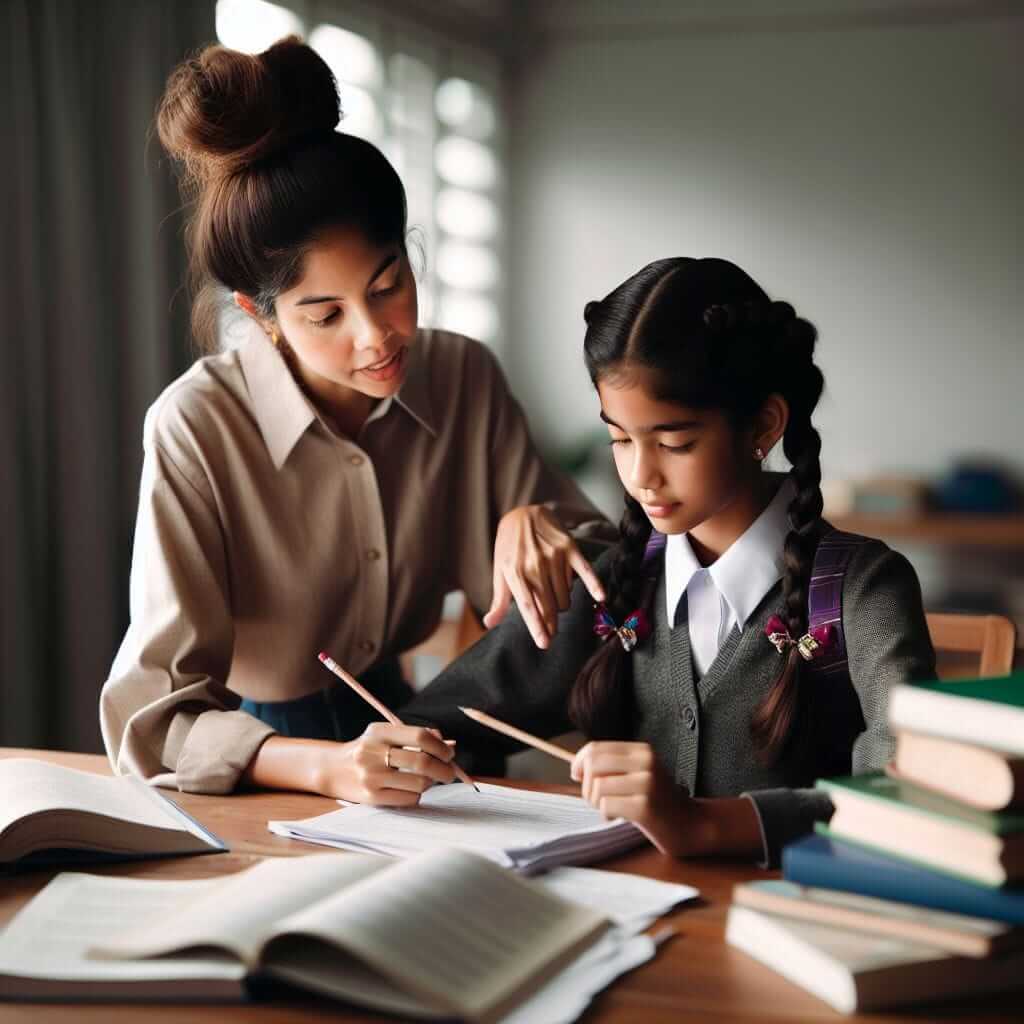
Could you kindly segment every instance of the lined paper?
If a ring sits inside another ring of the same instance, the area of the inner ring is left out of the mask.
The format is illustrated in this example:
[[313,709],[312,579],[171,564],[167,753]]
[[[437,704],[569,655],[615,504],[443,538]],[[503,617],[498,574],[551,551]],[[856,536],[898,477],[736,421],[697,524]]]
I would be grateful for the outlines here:
[[117,878],[65,872],[53,880],[19,912],[0,935],[0,974],[32,978],[78,981],[243,978],[245,969],[237,960],[212,956],[176,958],[172,961],[149,961],[141,963],[114,963],[91,960],[86,954],[90,948],[137,924],[139,920],[160,921],[186,901],[201,900],[224,882],[220,879],[168,881]]
[[479,794],[466,785],[435,786],[426,792],[416,808],[400,809],[353,806],[301,821],[269,821],[271,832],[343,848],[393,854],[452,847],[474,851],[506,865],[534,869],[551,858],[556,863],[568,858],[577,864],[598,855],[607,856],[643,842],[642,833],[627,821],[607,821],[599,811],[578,797],[527,791],[481,783]]
[[632,931],[642,930],[655,920],[681,903],[698,898],[700,894],[698,889],[683,884],[669,883],[634,874],[575,867],[559,867],[537,878],[537,882],[560,897],[600,910],[616,924]]
[[139,779],[132,777],[110,777],[78,771],[35,759],[12,758],[0,761],[0,831],[25,815],[50,809],[74,810],[115,817],[153,827],[167,829],[182,829],[184,824],[167,806],[166,802]]
[[[603,915],[561,901],[537,886],[463,852],[448,849],[398,863],[348,891],[281,922],[278,932],[316,935],[329,943],[353,950],[383,974],[402,981],[403,987],[421,994],[436,1006],[456,1007],[470,1017],[504,999],[566,947],[594,935],[606,925]],[[272,949],[267,958],[273,964]]]

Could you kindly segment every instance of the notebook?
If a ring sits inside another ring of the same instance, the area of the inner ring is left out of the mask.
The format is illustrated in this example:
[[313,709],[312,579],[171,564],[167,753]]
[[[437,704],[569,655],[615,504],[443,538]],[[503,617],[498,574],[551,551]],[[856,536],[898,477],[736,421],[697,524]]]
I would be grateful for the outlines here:
[[143,999],[238,998],[248,978],[269,977],[318,993],[396,1014],[484,1021],[501,1018],[608,931],[609,921],[598,912],[567,901],[473,853],[437,850],[396,862],[377,857],[328,855],[272,859],[227,878],[168,882],[67,873],[60,875],[20,911],[0,937],[0,997],[11,999]]
[[134,776],[111,777],[64,767],[43,760],[28,758],[0,759],[0,864],[34,865],[114,860],[142,857],[227,851],[224,843],[180,809],[170,798]]
[[270,821],[267,826],[274,834],[333,847],[395,856],[444,847],[456,847],[478,853],[504,866],[526,873],[540,872],[559,865],[593,863],[627,851],[645,842],[644,834],[633,824],[621,819],[607,821],[600,812],[579,797],[528,791],[478,782],[480,793],[463,784],[435,786],[424,793],[417,808],[397,809],[354,805],[302,821]]

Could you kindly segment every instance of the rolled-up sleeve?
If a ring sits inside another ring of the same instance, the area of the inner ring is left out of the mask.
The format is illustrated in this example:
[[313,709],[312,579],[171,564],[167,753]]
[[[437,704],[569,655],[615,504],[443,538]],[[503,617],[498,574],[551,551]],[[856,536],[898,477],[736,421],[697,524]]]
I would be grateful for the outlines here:
[[[854,741],[851,757],[852,774],[865,774],[882,770],[894,753],[894,741],[888,727],[889,691],[898,683],[935,678],[935,655],[928,631],[918,577],[907,559],[878,540],[863,546],[852,560],[844,578],[842,618],[847,650],[850,678],[860,706],[864,727]],[[764,845],[764,866],[777,866],[784,845],[813,830],[816,821],[828,822],[834,809],[826,793],[813,789],[772,789],[746,793],[758,813]]]
[[262,743],[274,730],[239,709],[241,699],[225,685],[232,658],[233,630],[225,549],[219,521],[201,474],[182,469],[156,441],[146,446],[130,583],[131,622],[102,691],[100,705],[101,730],[114,772],[138,775],[154,784],[199,793],[229,793]]

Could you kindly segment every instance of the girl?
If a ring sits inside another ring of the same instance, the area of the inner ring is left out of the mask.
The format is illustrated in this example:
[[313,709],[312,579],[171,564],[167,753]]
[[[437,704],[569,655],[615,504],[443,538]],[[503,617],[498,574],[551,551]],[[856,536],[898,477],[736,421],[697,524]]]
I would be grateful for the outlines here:
[[[546,737],[577,725],[592,741],[579,751],[571,769],[586,798],[609,816],[625,816],[640,825],[662,852],[683,856],[715,853],[756,856],[775,864],[782,845],[832,814],[826,795],[807,788],[818,775],[878,770],[892,753],[886,720],[887,691],[897,681],[934,676],[934,663],[917,580],[909,562],[878,541],[836,534],[822,516],[820,438],[811,421],[824,381],[812,358],[817,333],[785,303],[773,302],[741,269],[723,260],[679,258],[651,263],[586,311],[585,360],[598,393],[627,502],[618,546],[594,563],[608,591],[607,607],[597,608],[578,585],[551,648],[543,656],[528,644],[522,621],[513,616],[456,662],[406,709],[406,720],[439,725],[465,749],[513,749],[511,742],[460,715],[454,705],[470,705]],[[808,586],[823,537],[822,553],[846,551],[840,621],[808,640]],[[792,468],[786,477],[762,472],[762,462],[779,441]]]
[[340,111],[334,78],[315,52],[292,37],[256,57],[212,46],[171,74],[158,117],[159,138],[186,169],[185,190],[195,201],[188,237],[200,289],[194,312],[198,335],[209,340],[219,312],[210,297],[227,289],[259,328],[242,348],[203,358],[166,390],[149,411],[131,583],[131,624],[101,695],[103,737],[114,769],[193,792],[229,792],[241,781],[398,806],[414,803],[426,785],[452,777],[450,748],[422,729],[387,726],[346,687],[334,686],[315,656],[326,648],[395,709],[411,696],[395,658],[437,627],[445,592],[463,588],[474,608],[488,608],[495,622],[514,595],[540,644],[547,642],[576,570],[597,595],[601,585],[566,530],[601,531],[600,517],[571,484],[544,466],[494,360],[481,345],[453,334],[417,329],[417,294],[406,248],[406,202],[403,186],[386,158],[371,144],[336,131]]

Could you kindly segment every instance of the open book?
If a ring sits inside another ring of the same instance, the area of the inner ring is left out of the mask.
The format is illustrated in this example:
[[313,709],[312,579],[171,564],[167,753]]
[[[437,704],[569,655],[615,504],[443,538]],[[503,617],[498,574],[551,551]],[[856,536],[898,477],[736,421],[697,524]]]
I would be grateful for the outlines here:
[[427,849],[454,847],[474,851],[504,866],[527,872],[540,872],[561,864],[587,864],[617,855],[646,842],[642,832],[631,821],[605,819],[599,811],[579,797],[527,791],[508,787],[478,783],[480,792],[461,784],[434,786],[422,795],[419,805],[405,810],[356,805],[301,821],[269,821],[268,828],[276,834],[333,847],[401,856]]
[[605,932],[609,921],[596,911],[571,903],[468,852],[438,850],[399,862],[373,857],[319,855],[268,860],[229,878],[171,882],[62,874],[34,898],[0,935],[0,992],[3,998],[211,998],[241,994],[246,978],[260,973],[326,995],[393,1013],[423,1017],[456,1017],[476,1021],[495,1020]]
[[32,758],[0,759],[0,863],[59,863],[226,851],[226,845],[181,810],[173,801],[135,777],[111,777],[79,771]]

